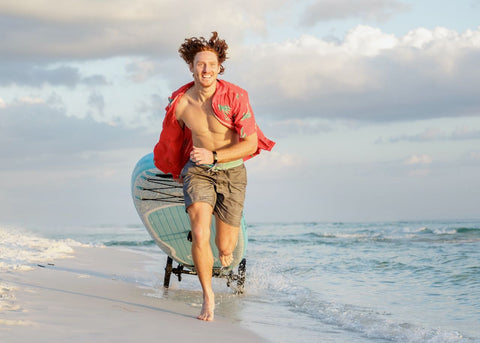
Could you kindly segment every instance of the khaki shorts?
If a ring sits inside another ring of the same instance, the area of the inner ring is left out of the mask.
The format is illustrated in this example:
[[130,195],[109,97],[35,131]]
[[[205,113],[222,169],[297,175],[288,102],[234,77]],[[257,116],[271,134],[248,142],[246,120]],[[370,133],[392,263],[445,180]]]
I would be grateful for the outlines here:
[[247,181],[246,169],[243,163],[234,167],[226,169],[220,169],[205,165],[197,165],[189,160],[182,171],[183,183],[183,189],[186,209],[195,202],[205,202],[211,205],[214,213],[219,219],[228,224],[235,227],[240,227],[243,211]]

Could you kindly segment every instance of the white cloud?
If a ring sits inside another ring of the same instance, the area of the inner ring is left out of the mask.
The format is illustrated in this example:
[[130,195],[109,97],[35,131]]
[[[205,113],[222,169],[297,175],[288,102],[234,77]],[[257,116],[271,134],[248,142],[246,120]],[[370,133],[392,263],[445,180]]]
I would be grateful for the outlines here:
[[82,75],[78,69],[67,65],[64,63],[60,66],[48,63],[39,59],[39,61],[11,61],[5,60],[0,63],[0,85],[7,86],[15,85],[20,86],[27,86],[40,88],[46,85],[55,86],[64,86],[72,88],[79,84],[94,85],[103,85],[107,84],[105,77],[99,74],[93,75]]
[[392,136],[392,137],[386,139],[382,138],[376,142],[381,144],[385,143],[412,142],[423,142],[446,141],[473,140],[480,140],[480,130],[472,128],[466,125],[462,125],[464,126],[459,126],[450,132],[441,129],[436,127],[432,127],[425,130],[417,134]]
[[431,174],[431,170],[429,169],[415,169],[408,172],[409,177],[410,176],[417,177],[425,177],[430,175]]
[[[235,68],[235,78],[248,87],[262,112],[269,112],[277,117],[292,117],[346,118],[370,121],[385,121],[467,116],[478,116],[480,112],[479,94],[480,84],[480,71],[477,66],[480,55],[480,29],[461,33],[441,28],[430,30],[414,30],[402,37],[396,37],[371,27],[359,26],[349,32],[342,42],[327,41],[311,35],[304,35],[299,38],[280,43],[262,44],[245,47],[238,58],[243,64]],[[254,94],[261,94],[257,100]]]
[[421,141],[430,141],[440,139],[441,139],[446,136],[445,135],[440,129],[436,128],[429,128],[421,133],[418,138]]
[[457,127],[452,133],[451,135],[452,139],[460,140],[471,139],[480,139],[480,130],[476,130],[465,125],[463,126]]
[[408,135],[400,135],[389,138],[385,140],[383,138],[376,142],[379,143],[396,143],[404,141],[415,142],[427,142],[439,140],[447,138],[447,134],[442,130],[438,128],[429,128],[418,134]]
[[[68,59],[107,59],[112,56],[135,56],[136,60],[126,68],[131,80],[141,83],[153,78],[163,78],[166,83],[177,86],[179,77],[176,69],[172,70],[172,59],[178,59],[177,48],[184,38],[193,35],[207,35],[216,28],[230,45],[231,59],[227,61],[225,78],[240,84],[249,90],[256,112],[269,114],[279,119],[299,117],[372,121],[389,121],[479,115],[480,70],[476,67],[480,56],[480,29],[466,31],[461,33],[443,28],[429,29],[417,28],[400,37],[386,33],[377,28],[362,25],[350,30],[342,41],[334,42],[309,34],[281,42],[264,44],[246,45],[242,43],[249,33],[246,26],[258,36],[264,34],[271,14],[283,12],[294,3],[290,1],[253,1],[173,3],[168,1],[135,1],[116,0],[106,3],[90,0],[79,3],[69,0],[56,6],[46,6],[47,0],[1,3],[0,9],[5,19],[0,29],[4,34],[0,48],[0,85],[26,85],[39,88],[45,85],[74,87],[79,84],[93,85],[108,85],[102,73],[83,75],[77,67],[68,66]],[[317,6],[328,6],[327,16],[366,16],[370,13],[381,15],[403,10],[400,1],[375,0],[351,1],[344,0],[339,2],[328,1],[316,2]],[[203,6],[213,9],[208,18],[215,17],[215,24],[198,14]],[[184,12],[181,21],[174,13]],[[303,8],[310,3],[302,2],[299,6]],[[50,61],[62,61],[54,64]]]
[[19,85],[27,85],[39,87],[46,83],[53,85],[58,85],[73,86],[80,82],[81,78],[78,69],[67,66],[50,67],[32,62],[2,61],[0,65],[0,85],[10,85],[14,84]]
[[157,135],[151,136],[140,129],[128,129],[124,127],[114,127],[108,124],[94,121],[91,117],[79,118],[65,116],[64,109],[39,99],[32,99],[26,98],[21,101],[16,101],[12,104],[0,109],[1,124],[0,129],[0,149],[1,169],[24,168],[30,164],[38,168],[54,169],[61,165],[68,166],[79,166],[79,160],[74,159],[86,151],[94,151],[98,152],[146,146],[148,150],[148,144],[153,145]]
[[144,60],[134,61],[125,67],[129,74],[129,78],[135,82],[142,82],[149,78],[154,74],[155,74],[157,69],[158,69],[157,64],[153,60],[149,60],[143,59]]
[[389,17],[409,9],[409,6],[402,2],[391,0],[357,0],[353,1],[349,0],[324,0],[312,2],[306,9],[304,15],[303,20],[306,25],[313,25],[319,22],[337,19],[344,19],[350,17],[358,17],[369,20],[380,22],[386,21]]
[[288,153],[280,153],[276,147],[270,152],[263,152],[259,155],[246,162],[249,173],[256,174],[257,177],[265,177],[268,179],[278,179],[290,174],[291,175],[304,170],[308,163],[301,156]]
[[88,105],[92,108],[96,110],[100,115],[103,115],[105,106],[105,100],[102,94],[97,91],[92,91],[89,96],[88,101]]
[[144,154],[150,152],[158,137],[158,133],[148,134],[145,130],[133,129],[96,122],[91,117],[79,118],[66,116],[61,99],[44,99],[32,97],[27,97],[9,102],[0,111],[0,197],[0,216],[2,220],[16,222],[20,221],[38,225],[42,223],[56,224],[101,223],[113,221],[128,221],[136,218],[130,196],[129,183],[131,173],[136,162]]
[[407,158],[404,162],[407,165],[428,165],[432,163],[433,161],[432,157],[428,155],[422,154],[424,155],[420,155],[416,154],[417,155],[413,155]]
[[[265,31],[265,13],[273,2],[243,1],[220,2],[212,0],[198,2],[194,1],[176,2],[166,0],[154,1],[149,0],[137,1],[116,0],[105,2],[99,2],[94,0],[80,1],[68,0],[57,3],[53,7],[48,0],[27,0],[20,2],[0,2],[0,11],[3,15],[3,24],[0,29],[3,34],[0,55],[5,58],[26,57],[35,56],[53,59],[70,58],[104,58],[116,55],[173,55],[184,38],[201,32],[207,35],[214,30],[218,30],[231,41],[240,41],[249,30],[256,32]],[[198,16],[207,9],[208,15]]]
[[346,37],[343,45],[345,49],[353,55],[360,56],[377,56],[384,50],[390,50],[394,48],[398,45],[398,40],[394,35],[383,33],[380,29],[362,25],[361,25],[350,31]]
[[45,100],[41,98],[37,97],[22,96],[24,97],[20,97],[18,100],[19,103],[28,104],[44,104],[45,102]]
[[474,151],[476,152],[471,152],[470,154],[470,158],[475,161],[480,161],[480,151]]
[[292,135],[315,135],[322,132],[328,132],[334,129],[331,124],[325,121],[322,121],[316,118],[294,118],[292,119],[281,120],[268,124],[270,125],[264,129],[268,132],[274,132],[276,137],[284,137]]

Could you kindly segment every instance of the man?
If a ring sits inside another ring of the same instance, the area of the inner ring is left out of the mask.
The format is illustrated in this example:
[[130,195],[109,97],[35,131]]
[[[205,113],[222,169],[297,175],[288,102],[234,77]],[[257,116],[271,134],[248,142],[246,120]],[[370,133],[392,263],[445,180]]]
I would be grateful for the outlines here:
[[213,256],[210,244],[210,226],[213,212],[215,216],[216,228],[216,236],[215,240],[221,263],[226,268],[232,263],[234,249],[237,244],[242,215],[247,179],[243,161],[259,153],[260,149],[271,150],[275,143],[266,138],[256,124],[248,99],[247,92],[232,84],[216,78],[225,71],[222,63],[227,59],[226,53],[228,46],[224,40],[219,39],[215,31],[209,41],[202,37],[186,39],[179,49],[180,56],[187,62],[194,81],[175,91],[169,99],[160,139],[154,150],[155,165],[165,173],[171,173],[176,180],[183,183],[186,210],[190,218],[192,235],[192,256],[203,291],[203,305],[198,320],[213,321],[215,302],[211,283],[213,263]]

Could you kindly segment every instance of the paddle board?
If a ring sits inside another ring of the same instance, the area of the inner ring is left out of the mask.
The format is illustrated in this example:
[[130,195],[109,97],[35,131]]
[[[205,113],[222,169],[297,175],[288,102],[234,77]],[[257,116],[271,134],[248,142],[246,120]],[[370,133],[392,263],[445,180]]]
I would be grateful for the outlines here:
[[[132,174],[131,189],[134,204],[139,215],[149,234],[162,251],[178,263],[190,269],[195,270],[191,252],[190,220],[185,210],[182,185],[174,181],[171,175],[163,173],[155,167],[153,160],[153,152],[142,157],[136,165]],[[229,270],[241,263],[247,247],[247,232],[244,217],[241,223],[237,246],[233,254],[233,261]],[[215,219],[212,215],[211,234],[210,243],[214,257],[214,270],[222,268],[215,242]]]

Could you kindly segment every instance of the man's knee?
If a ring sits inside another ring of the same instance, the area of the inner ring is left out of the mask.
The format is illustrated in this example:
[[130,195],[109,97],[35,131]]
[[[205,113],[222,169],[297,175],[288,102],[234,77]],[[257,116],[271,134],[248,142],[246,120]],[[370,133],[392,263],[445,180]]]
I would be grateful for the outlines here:
[[213,212],[213,209],[211,205],[205,202],[195,202],[190,205],[186,210],[190,218],[194,220],[198,219],[201,220],[209,220],[212,218],[210,218]]
[[210,238],[210,227],[196,225],[198,226],[193,226],[191,227],[192,235],[192,243],[195,244],[199,244],[203,245],[205,244],[209,244]]
[[206,203],[199,203],[194,203],[187,208],[191,224],[192,238],[192,242],[195,244],[209,244],[210,237],[210,233],[211,217],[212,209],[210,205]]

